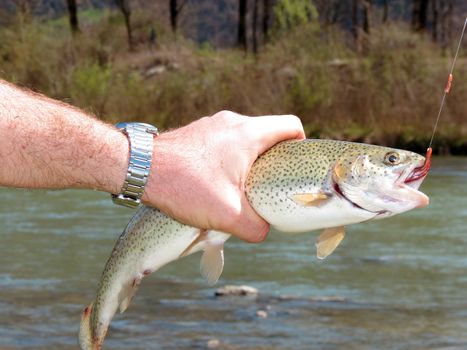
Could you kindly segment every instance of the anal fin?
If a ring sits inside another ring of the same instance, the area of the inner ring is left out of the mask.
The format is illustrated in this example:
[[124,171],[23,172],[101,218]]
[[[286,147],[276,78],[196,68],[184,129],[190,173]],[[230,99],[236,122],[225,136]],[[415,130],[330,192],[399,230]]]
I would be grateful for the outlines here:
[[200,263],[200,271],[202,276],[207,280],[208,284],[212,285],[216,283],[222,273],[224,264],[223,242],[214,243],[208,242],[202,255]]
[[343,225],[338,227],[328,228],[323,231],[318,238],[315,244],[317,249],[317,259],[323,259],[330,255],[337,247],[341,242],[345,236],[345,229]]
[[122,287],[122,289],[119,294],[118,301],[119,299],[119,309],[120,313],[122,313],[127,309],[131,302],[141,282],[142,278],[142,276],[137,276],[132,279],[131,282],[126,285]]

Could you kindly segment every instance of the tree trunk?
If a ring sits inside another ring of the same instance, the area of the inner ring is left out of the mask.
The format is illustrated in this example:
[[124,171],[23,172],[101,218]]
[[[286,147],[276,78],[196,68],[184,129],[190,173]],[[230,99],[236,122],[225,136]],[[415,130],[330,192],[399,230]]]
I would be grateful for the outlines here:
[[422,31],[426,29],[427,25],[427,18],[428,0],[413,0],[412,5],[412,29],[415,31]]
[[419,30],[426,30],[427,26],[427,16],[428,4],[428,0],[421,0],[420,3],[419,22]]
[[385,23],[387,22],[388,18],[389,9],[388,0],[384,0],[383,3],[383,13],[382,22]]
[[363,22],[362,27],[363,25],[363,30],[366,34],[370,34],[370,28],[371,18],[370,20],[371,12],[371,0],[363,0]]
[[252,23],[252,28],[253,34],[252,32],[253,40],[253,50],[254,54],[257,54],[258,48],[257,28],[258,18],[258,0],[254,0],[253,14]]
[[67,0],[68,11],[69,15],[69,21],[72,34],[75,35],[80,32],[79,28],[77,12],[77,7],[76,0]]
[[121,11],[124,17],[125,24],[127,32],[127,34],[129,49],[132,50],[134,49],[132,34],[131,19],[131,10],[129,2],[129,0],[115,0],[117,5]]
[[440,17],[438,21],[439,22],[440,36],[439,40],[443,48],[444,48],[448,45],[450,33],[450,22],[449,18],[451,17],[452,13],[452,1],[441,1],[439,4],[439,11]]
[[339,21],[340,15],[340,11],[342,3],[342,1],[338,1],[340,0],[334,2],[333,11],[331,22],[331,24],[335,24]]
[[170,20],[172,31],[175,34],[177,31],[177,27],[178,11],[177,0],[171,0],[169,1],[170,13]]
[[412,7],[411,24],[413,31],[418,30],[418,20],[419,16],[420,4],[421,0],[412,0]]
[[360,0],[352,0],[352,30],[354,37],[355,40],[358,40],[358,30],[359,32],[358,25],[358,1]]
[[239,0],[239,12],[238,33],[238,38],[237,42],[239,47],[243,48],[246,52],[247,50],[247,45],[246,26],[247,4],[247,0]]
[[446,37],[448,45],[450,42],[451,44],[452,36],[452,31],[453,13],[453,9],[454,7],[453,0],[448,0],[447,10],[446,15]]
[[432,29],[432,39],[435,43],[438,39],[438,1],[436,0],[431,0],[432,10],[432,16],[433,20]]
[[263,15],[262,28],[264,40],[266,43],[269,39],[269,26],[271,10],[271,1],[269,0],[263,0]]

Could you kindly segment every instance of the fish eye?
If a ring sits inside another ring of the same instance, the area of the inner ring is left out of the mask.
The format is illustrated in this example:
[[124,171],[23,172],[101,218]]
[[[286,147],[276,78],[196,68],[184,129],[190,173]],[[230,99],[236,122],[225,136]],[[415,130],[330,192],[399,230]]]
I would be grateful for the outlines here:
[[400,157],[398,153],[394,152],[391,152],[387,153],[384,160],[386,161],[384,162],[390,165],[395,165],[399,164],[400,161]]

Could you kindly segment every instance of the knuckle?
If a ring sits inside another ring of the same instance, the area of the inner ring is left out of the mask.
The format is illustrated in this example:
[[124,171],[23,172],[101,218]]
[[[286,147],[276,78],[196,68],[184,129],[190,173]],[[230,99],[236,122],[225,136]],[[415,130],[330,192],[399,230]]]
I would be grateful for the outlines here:
[[288,115],[284,115],[284,117],[290,119],[290,121],[301,125],[301,121],[299,117],[295,115],[290,114]]
[[228,110],[222,110],[213,115],[212,118],[218,119],[224,121],[230,122],[234,121],[238,121],[239,117],[241,117],[241,115],[232,111]]

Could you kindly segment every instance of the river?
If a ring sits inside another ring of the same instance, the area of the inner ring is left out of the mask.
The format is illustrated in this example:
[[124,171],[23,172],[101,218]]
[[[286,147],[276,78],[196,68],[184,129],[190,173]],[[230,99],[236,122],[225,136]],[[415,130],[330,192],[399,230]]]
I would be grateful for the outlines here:
[[[432,170],[421,189],[432,198],[429,207],[384,220],[349,226],[343,243],[325,262],[315,259],[314,241],[317,233],[290,236],[273,232],[263,244],[254,245],[231,239],[226,243],[224,272],[217,286],[209,287],[198,273],[199,255],[190,256],[165,267],[144,280],[132,304],[125,313],[115,316],[103,349],[206,349],[217,344],[218,349],[264,350],[295,349],[467,349],[467,158],[435,158]],[[90,191],[33,191],[0,189],[0,214],[2,225],[0,236],[0,349],[77,349],[77,335],[81,310],[94,298],[99,277],[115,241],[132,214],[131,210],[113,205],[107,194]],[[214,297],[215,288],[227,284],[245,284],[259,289],[259,297]]]

